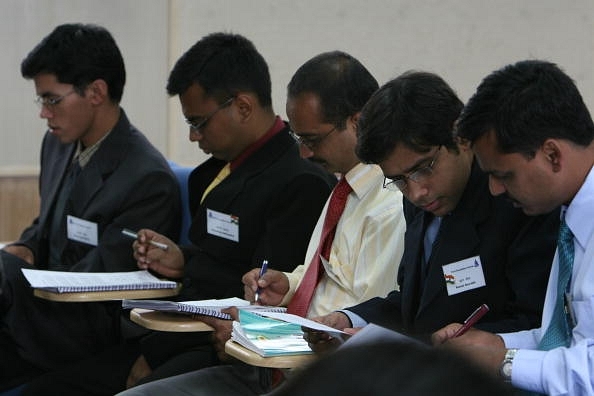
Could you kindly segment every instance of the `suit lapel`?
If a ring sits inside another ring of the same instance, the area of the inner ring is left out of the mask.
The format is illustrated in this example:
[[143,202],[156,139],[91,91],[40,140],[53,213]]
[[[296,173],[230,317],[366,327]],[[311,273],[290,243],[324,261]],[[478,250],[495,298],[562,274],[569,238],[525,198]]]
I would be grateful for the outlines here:
[[[56,198],[70,162],[76,148],[76,144],[64,145],[60,144],[56,146],[60,153],[52,156],[57,158],[55,165],[51,168],[47,168],[49,173],[42,178],[51,182],[48,192],[48,200],[49,204],[45,205],[41,205],[42,210],[40,214],[40,224],[46,224],[48,219],[48,215],[50,211],[54,206],[54,202]],[[52,136],[49,136],[45,138],[56,138]]]
[[398,276],[401,280],[402,315],[405,328],[411,323],[415,316],[419,305],[421,272],[422,238],[424,230],[426,219],[429,214],[419,209],[407,226],[405,237],[405,247],[403,259],[401,262],[399,271],[402,276]]
[[103,187],[105,179],[118,168],[123,157],[125,157],[130,143],[128,136],[130,133],[130,124],[122,109],[119,121],[94,154],[87,165],[83,168],[72,189],[71,196],[71,202],[73,213],[83,216],[82,215],[93,198],[99,190]]
[[436,298],[444,293],[447,294],[442,266],[471,257],[479,251],[480,239],[477,228],[487,218],[491,209],[490,200],[486,184],[487,179],[474,160],[472,165],[471,172],[467,185],[458,205],[452,213],[443,217],[441,225],[429,264],[429,272],[426,280],[417,315],[421,315],[423,311]]

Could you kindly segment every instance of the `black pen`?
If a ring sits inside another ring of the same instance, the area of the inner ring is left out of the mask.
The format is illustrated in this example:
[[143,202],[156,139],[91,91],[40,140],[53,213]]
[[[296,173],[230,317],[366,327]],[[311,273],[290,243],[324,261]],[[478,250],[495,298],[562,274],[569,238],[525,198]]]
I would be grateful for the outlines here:
[[[148,243],[165,251],[167,251],[169,247],[169,246],[163,243],[157,242],[149,239]],[[138,237],[137,233],[125,228],[123,229],[122,230],[122,234],[129,237],[134,239],[138,239]]]
[[[268,261],[267,260],[263,260],[260,270],[258,278],[259,279],[266,273],[268,265]],[[258,302],[260,293],[261,291],[260,287],[258,287],[256,292],[255,293],[254,301],[257,302]]]
[[454,335],[453,338],[463,335],[467,331],[490,310],[487,304],[483,304],[475,310],[464,322],[463,326],[458,329]]

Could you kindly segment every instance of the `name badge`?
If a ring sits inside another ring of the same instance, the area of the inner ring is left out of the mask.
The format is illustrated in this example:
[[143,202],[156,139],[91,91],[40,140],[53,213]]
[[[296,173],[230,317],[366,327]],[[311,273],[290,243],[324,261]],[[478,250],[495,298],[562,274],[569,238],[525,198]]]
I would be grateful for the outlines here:
[[79,242],[94,246],[98,246],[98,231],[96,223],[81,219],[73,216],[67,215],[67,235],[68,239]]
[[209,209],[207,209],[207,233],[220,237],[237,242],[239,242],[239,217],[227,214],[226,214]]
[[486,285],[482,264],[479,255],[456,262],[445,265],[442,268],[449,297],[450,296],[463,292],[475,289]]

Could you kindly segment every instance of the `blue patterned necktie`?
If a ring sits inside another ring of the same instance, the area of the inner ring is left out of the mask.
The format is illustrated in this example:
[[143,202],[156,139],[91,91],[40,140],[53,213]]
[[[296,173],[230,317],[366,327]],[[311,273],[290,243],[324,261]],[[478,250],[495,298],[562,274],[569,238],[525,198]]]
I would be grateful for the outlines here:
[[538,350],[550,350],[559,347],[565,347],[569,346],[571,338],[571,329],[567,319],[565,308],[564,296],[568,288],[568,284],[571,277],[574,258],[574,250],[573,235],[563,218],[560,227],[557,246],[558,252],[559,267],[557,291],[557,297],[551,321],[538,346]]

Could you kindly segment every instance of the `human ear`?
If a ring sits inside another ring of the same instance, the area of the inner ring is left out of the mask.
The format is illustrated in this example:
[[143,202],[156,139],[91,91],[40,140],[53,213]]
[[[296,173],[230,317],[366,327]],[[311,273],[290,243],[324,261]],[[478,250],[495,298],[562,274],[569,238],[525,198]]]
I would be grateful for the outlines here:
[[540,148],[546,160],[550,165],[553,172],[559,172],[562,167],[562,163],[563,153],[558,141],[554,139],[547,139]]

